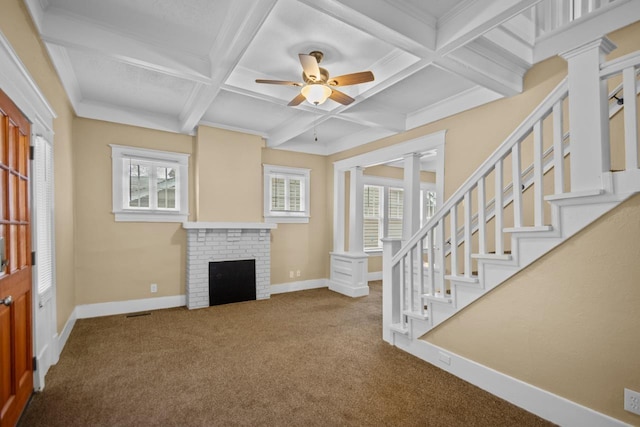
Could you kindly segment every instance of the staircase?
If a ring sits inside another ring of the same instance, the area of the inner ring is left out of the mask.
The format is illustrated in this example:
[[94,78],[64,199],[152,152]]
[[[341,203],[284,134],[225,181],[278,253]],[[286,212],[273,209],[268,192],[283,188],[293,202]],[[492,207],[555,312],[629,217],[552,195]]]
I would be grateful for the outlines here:
[[[639,51],[609,62],[601,62],[605,47],[601,44],[594,44],[565,56],[569,64],[569,74],[462,185],[423,227],[404,244],[399,240],[385,239],[383,254],[383,340],[416,354],[414,347],[420,343],[420,337],[517,273],[640,190],[640,170],[638,166],[638,113],[637,108]],[[624,153],[623,166],[611,171],[611,144],[619,144],[614,151]],[[623,128],[624,139],[609,141],[609,126]],[[635,101],[621,103],[620,99]]]

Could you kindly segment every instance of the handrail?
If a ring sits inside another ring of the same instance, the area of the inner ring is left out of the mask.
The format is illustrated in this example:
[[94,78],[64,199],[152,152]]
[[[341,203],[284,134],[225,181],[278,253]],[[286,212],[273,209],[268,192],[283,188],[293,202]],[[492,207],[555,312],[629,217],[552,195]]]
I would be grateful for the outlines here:
[[600,78],[605,79],[610,77],[621,72],[626,68],[631,67],[636,67],[640,65],[640,50],[635,52],[631,53],[607,62],[603,63],[600,68]]
[[429,230],[435,227],[451,210],[457,204],[463,199],[465,194],[473,189],[479,180],[489,174],[497,162],[509,155],[510,151],[515,144],[525,139],[531,132],[534,125],[537,121],[542,120],[550,114],[554,104],[566,97],[568,92],[567,78],[565,77],[504,141],[476,170],[426,223],[403,247],[392,259],[392,265],[396,264],[410,252]]

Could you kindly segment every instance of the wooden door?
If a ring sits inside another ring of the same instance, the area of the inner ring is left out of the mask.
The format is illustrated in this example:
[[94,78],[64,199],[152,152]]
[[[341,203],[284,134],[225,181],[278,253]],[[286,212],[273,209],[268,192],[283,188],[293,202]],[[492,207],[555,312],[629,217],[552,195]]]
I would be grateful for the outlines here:
[[30,136],[30,123],[4,93],[0,90],[0,255],[4,254],[0,268],[0,427],[15,425],[33,390],[32,337],[32,297],[29,184],[28,167]]

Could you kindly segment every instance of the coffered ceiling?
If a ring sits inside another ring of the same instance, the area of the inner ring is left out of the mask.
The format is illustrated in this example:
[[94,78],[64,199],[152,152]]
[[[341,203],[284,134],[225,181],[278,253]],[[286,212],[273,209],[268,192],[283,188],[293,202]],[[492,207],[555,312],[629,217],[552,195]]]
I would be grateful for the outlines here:
[[[523,77],[532,64],[557,53],[557,49],[569,47],[573,36],[556,27],[563,17],[545,12],[541,0],[258,0],[25,0],[78,116],[188,134],[201,124],[263,136],[269,147],[320,154],[330,154],[423,125],[443,117],[522,91]],[[376,76],[373,82],[339,88],[356,100],[347,107],[331,100],[317,106],[305,102],[295,107],[286,106],[301,90],[293,86],[257,84],[256,79],[303,81],[298,54],[316,50],[325,53],[321,65],[334,76],[369,70]],[[601,16],[630,0],[602,0]],[[604,34],[618,23],[596,29]],[[576,31],[573,24],[566,31]]]

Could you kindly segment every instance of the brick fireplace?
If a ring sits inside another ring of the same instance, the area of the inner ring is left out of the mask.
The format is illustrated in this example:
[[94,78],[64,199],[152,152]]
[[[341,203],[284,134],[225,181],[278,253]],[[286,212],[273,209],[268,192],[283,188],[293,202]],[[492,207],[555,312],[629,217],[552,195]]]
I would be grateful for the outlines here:
[[255,259],[256,291],[256,299],[270,299],[270,230],[276,227],[276,224],[256,223],[200,222],[185,222],[182,227],[187,230],[186,289],[186,296],[187,308],[192,309],[210,306],[209,295],[209,263],[222,261],[245,260]]

